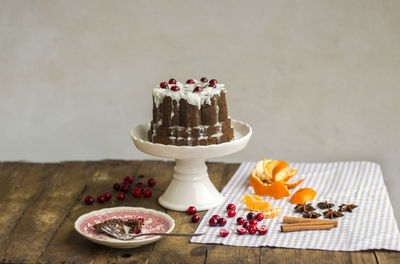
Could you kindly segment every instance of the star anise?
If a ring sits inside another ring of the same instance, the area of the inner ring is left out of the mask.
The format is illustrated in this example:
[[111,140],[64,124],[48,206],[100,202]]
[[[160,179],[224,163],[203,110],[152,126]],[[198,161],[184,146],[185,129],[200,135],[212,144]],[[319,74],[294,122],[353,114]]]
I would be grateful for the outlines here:
[[323,212],[325,218],[329,218],[331,219],[339,217],[341,217],[344,215],[341,212],[332,210],[333,209],[328,209],[328,210]]
[[322,202],[321,202],[316,205],[321,209],[326,209],[331,208],[335,205],[333,203],[329,203],[326,201]]
[[318,213],[313,211],[309,211],[311,212],[303,212],[303,217],[306,218],[318,218],[322,215]]
[[310,212],[315,210],[315,208],[310,204],[312,203],[304,203],[302,204],[297,204],[295,207],[295,212],[299,213],[306,212]]
[[358,205],[352,204],[343,204],[339,206],[339,211],[343,212],[344,211],[352,212],[354,208],[358,207]]

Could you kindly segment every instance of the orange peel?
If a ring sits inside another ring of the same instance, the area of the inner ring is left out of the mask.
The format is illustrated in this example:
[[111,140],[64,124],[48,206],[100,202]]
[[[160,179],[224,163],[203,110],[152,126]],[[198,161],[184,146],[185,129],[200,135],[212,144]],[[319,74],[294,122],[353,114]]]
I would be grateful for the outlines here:
[[317,194],[316,191],[311,188],[304,188],[300,189],[294,193],[289,201],[290,203],[297,204],[301,204],[306,203],[313,200]]

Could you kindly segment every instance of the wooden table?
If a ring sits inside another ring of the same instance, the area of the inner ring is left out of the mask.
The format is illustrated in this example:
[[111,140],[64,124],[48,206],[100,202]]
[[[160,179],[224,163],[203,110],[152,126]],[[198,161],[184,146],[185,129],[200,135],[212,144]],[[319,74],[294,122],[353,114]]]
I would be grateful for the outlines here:
[[[135,161],[106,160],[93,162],[35,163],[15,162],[0,162],[0,210],[0,260],[5,263],[25,262],[110,263],[273,263],[284,262],[319,263],[323,262],[346,263],[354,262],[377,263],[400,263],[400,253],[385,251],[341,252],[276,248],[265,247],[259,248],[225,246],[221,245],[189,244],[189,238],[165,238],[155,243],[134,249],[113,249],[95,244],[81,237],[73,228],[73,224],[77,217],[92,210],[122,205],[127,206],[142,206],[167,212],[176,222],[175,232],[194,232],[198,224],[190,223],[190,217],[185,213],[166,210],[158,205],[157,197],[163,193],[171,179],[174,163],[161,161]],[[152,176],[158,182],[153,188],[153,195],[150,199],[142,197],[137,199],[128,194],[125,201],[118,201],[112,186],[114,182],[121,182],[125,175],[136,176],[136,181],[145,181]],[[208,163],[210,177],[219,190],[223,188],[240,164]],[[110,190],[114,195],[112,200],[103,204],[96,203],[89,206],[84,203],[85,196],[90,194],[96,196]],[[145,175],[144,179],[138,176]]]

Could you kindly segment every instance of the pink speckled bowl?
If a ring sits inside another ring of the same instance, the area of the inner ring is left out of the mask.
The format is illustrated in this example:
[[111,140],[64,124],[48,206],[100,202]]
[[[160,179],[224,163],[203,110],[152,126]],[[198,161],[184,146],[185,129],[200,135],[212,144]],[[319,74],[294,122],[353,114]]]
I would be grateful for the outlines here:
[[132,240],[124,241],[120,240],[104,235],[96,233],[92,228],[94,224],[102,222],[109,219],[116,218],[124,220],[140,217],[144,219],[144,225],[142,228],[142,233],[161,232],[170,233],[174,228],[175,224],[173,219],[168,215],[160,211],[139,207],[112,207],[90,212],[79,217],[75,222],[74,226],[76,231],[86,238],[96,243],[115,248],[132,248],[137,247],[154,242],[160,239],[162,236],[142,236]]

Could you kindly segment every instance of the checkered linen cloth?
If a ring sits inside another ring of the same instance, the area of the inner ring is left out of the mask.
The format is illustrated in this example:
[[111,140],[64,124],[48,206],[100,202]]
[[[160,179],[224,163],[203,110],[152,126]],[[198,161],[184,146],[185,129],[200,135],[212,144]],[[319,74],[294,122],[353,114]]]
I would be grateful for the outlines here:
[[[259,225],[264,224],[270,229],[265,236],[253,235],[237,235],[236,230],[236,218],[240,216],[245,218],[248,212],[245,205],[241,204],[240,200],[248,193],[254,193],[249,184],[249,174],[255,166],[255,162],[243,162],[221,193],[225,196],[225,203],[218,207],[209,210],[203,218],[195,233],[205,232],[205,235],[191,238],[191,243],[210,243],[237,246],[249,246],[254,247],[265,246],[308,249],[315,249],[345,251],[354,251],[372,249],[383,249],[400,251],[400,235],[379,165],[373,162],[357,161],[348,162],[310,163],[291,163],[290,167],[297,168],[298,172],[289,182],[294,182],[303,177],[304,181],[294,189],[290,190],[292,195],[299,188],[310,187],[318,192],[312,204],[316,207],[316,203],[326,200],[335,204],[334,210],[342,203],[353,203],[359,205],[352,213],[344,212],[344,216],[338,219],[338,227],[330,230],[305,231],[284,233],[280,231],[282,216],[295,216],[301,218],[301,214],[295,213],[293,204],[289,203],[289,197],[278,200],[268,197],[263,199],[272,202],[272,206],[280,206],[282,210],[282,215],[278,217],[263,220]],[[226,218],[228,222],[223,228],[229,230],[229,234],[226,238],[219,237],[219,231],[223,227],[210,227],[207,222],[214,213]],[[231,202],[235,203],[237,207],[237,215],[232,218],[227,218],[226,205]],[[323,211],[317,208],[318,212]]]

